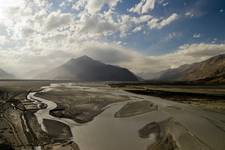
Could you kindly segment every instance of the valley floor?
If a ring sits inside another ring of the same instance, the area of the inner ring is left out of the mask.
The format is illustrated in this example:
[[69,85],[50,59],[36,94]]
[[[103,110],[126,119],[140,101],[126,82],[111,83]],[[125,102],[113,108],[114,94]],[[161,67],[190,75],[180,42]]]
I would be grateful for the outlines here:
[[167,84],[169,85],[164,84],[160,85],[148,84],[129,84],[123,83],[125,84],[113,84],[110,86],[115,87],[116,87],[129,92],[142,95],[154,96],[169,100],[174,101],[181,103],[188,104],[192,106],[200,108],[204,110],[212,111],[220,113],[225,113],[225,86],[221,85],[177,85]]
[[224,93],[225,89],[222,87],[213,87],[169,86],[165,85],[161,86],[149,85],[110,85],[103,83],[58,83],[50,84],[52,81],[34,81],[30,82],[26,81],[21,81],[12,83],[8,81],[1,84],[0,89],[0,145],[0,149],[37,150],[65,150],[120,150],[187,150],[213,150],[225,150],[225,132]]

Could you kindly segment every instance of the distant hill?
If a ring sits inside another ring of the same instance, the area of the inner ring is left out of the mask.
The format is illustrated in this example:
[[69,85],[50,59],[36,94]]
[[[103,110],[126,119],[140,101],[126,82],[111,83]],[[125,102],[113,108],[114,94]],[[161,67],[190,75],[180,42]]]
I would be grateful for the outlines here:
[[225,54],[220,54],[222,55],[218,55],[206,60],[201,62],[188,65],[183,65],[177,68],[173,69],[169,69],[164,72],[159,78],[159,80],[168,81],[193,81],[212,82],[221,82],[225,83]]
[[85,81],[136,81],[138,80],[136,76],[131,72],[128,69],[120,67],[102,63],[102,62],[95,60],[87,56],[83,56],[78,58],[69,60],[69,61],[62,65],[54,69],[39,75],[37,78],[42,79],[66,80]]
[[0,70],[0,79],[14,79],[15,77],[15,76],[9,73],[8,73],[5,71],[1,69]]

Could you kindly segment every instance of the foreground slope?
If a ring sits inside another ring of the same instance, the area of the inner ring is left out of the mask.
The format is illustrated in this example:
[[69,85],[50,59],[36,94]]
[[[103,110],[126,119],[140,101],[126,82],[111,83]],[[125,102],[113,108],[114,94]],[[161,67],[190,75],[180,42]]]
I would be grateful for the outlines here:
[[93,59],[87,56],[83,56],[76,59],[72,59],[66,63],[61,66],[58,67],[49,72],[40,75],[39,78],[44,79],[67,80],[84,81],[136,81],[137,77],[131,72],[127,69],[116,66],[105,64],[99,61]]
[[183,65],[179,67],[174,69],[170,69],[166,71],[161,75],[159,79],[161,80],[172,81],[199,81],[218,82],[225,82],[225,54],[221,54],[221,55],[216,56],[201,62],[188,65]]

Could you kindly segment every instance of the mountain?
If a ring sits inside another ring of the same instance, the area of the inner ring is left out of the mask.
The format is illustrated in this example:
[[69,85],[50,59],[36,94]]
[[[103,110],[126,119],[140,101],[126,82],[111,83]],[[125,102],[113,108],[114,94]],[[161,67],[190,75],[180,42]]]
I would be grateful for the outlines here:
[[138,80],[136,76],[131,72],[127,69],[121,67],[105,64],[99,61],[93,59],[87,56],[83,56],[78,58],[69,60],[68,62],[52,70],[38,76],[38,78],[44,79],[65,80],[86,81],[136,81]]
[[15,77],[15,76],[9,73],[8,73],[5,71],[1,69],[0,70],[0,79],[14,79]]
[[221,54],[213,57],[201,62],[188,65],[183,65],[177,68],[173,69],[169,69],[164,72],[159,78],[159,80],[168,81],[198,81],[217,82],[224,82],[225,84],[225,54]]
[[136,74],[144,79],[141,80],[156,80],[160,77],[163,72],[152,72],[154,73],[150,72],[144,72],[142,73]]

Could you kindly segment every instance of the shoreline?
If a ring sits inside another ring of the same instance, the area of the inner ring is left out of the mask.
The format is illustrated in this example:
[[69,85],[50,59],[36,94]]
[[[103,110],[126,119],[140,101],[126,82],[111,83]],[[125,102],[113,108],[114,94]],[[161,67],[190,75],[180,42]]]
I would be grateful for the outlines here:
[[[73,142],[71,144],[71,136],[70,132],[64,132],[64,134],[55,135],[53,132],[44,132],[38,122],[38,118],[34,114],[39,111],[47,108],[48,106],[40,101],[31,99],[27,96],[31,93],[30,89],[29,92],[25,92],[20,94],[24,94],[24,99],[20,97],[16,99],[10,99],[0,103],[1,110],[0,125],[0,136],[5,137],[0,145],[3,148],[19,149],[22,148],[27,150],[38,149],[46,150],[50,148],[53,149],[57,147],[59,149],[65,147],[69,148],[72,147],[76,150],[78,150],[77,144]],[[60,124],[60,122],[55,122],[51,120],[44,124],[50,129],[52,129],[48,127],[54,122],[54,126],[58,125],[57,129],[61,129],[64,131],[68,131],[68,127],[66,128],[67,124]],[[36,91],[41,91],[40,89]],[[31,90],[34,91],[36,90]]]

